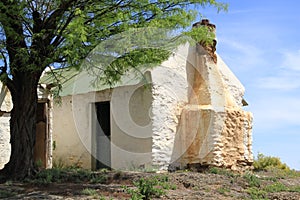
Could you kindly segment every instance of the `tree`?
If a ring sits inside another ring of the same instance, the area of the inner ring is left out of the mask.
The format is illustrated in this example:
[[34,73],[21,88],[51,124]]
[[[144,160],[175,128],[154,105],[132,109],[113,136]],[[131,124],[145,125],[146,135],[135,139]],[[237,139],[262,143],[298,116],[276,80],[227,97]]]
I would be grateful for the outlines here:
[[[84,59],[96,45],[117,34],[132,28],[147,27],[151,26],[161,28],[177,29],[187,27],[195,17],[195,11],[190,10],[192,4],[201,7],[212,5],[219,10],[226,8],[225,4],[219,3],[214,0],[190,0],[186,1],[176,0],[150,0],[118,0],[114,1],[108,0],[21,0],[1,0],[0,5],[0,58],[2,67],[0,69],[0,80],[7,86],[11,93],[13,104],[13,108],[11,112],[10,130],[11,136],[11,155],[10,160],[1,171],[2,178],[21,179],[34,173],[33,151],[35,143],[37,99],[37,86],[42,73],[46,68],[52,65],[62,68],[67,67],[78,67]],[[107,72],[107,77],[117,79],[116,73]],[[121,67],[115,71],[121,73],[125,70]],[[158,61],[165,59],[163,55]]]

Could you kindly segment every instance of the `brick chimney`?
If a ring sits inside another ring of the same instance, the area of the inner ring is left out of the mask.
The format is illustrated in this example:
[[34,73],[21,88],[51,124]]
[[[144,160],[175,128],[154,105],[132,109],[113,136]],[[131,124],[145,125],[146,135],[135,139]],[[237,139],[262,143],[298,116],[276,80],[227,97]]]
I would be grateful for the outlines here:
[[[199,41],[198,45],[197,46],[197,50],[199,50],[199,45],[205,49],[207,53],[212,59],[215,62],[213,63],[217,63],[217,55],[215,54],[217,42],[215,38],[212,43],[213,44],[209,44],[204,41]],[[208,19],[202,19],[201,21],[194,24],[193,23],[193,28],[198,28],[196,27],[205,26],[209,28],[207,29],[215,34],[216,30],[216,26],[215,25],[210,23]]]

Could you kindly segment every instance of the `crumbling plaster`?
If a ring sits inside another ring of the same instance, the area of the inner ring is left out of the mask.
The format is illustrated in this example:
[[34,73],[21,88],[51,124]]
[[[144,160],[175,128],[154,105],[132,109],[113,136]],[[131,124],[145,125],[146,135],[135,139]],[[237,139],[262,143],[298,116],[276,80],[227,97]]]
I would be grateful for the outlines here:
[[212,52],[208,53],[206,49],[199,43],[196,48],[190,48],[190,54],[195,56],[189,60],[188,70],[189,94],[189,102],[182,110],[175,140],[175,149],[172,160],[173,164],[182,166],[194,164],[206,165],[212,165],[229,168],[237,170],[249,167],[253,161],[251,145],[252,139],[252,114],[241,109],[244,92],[244,88],[241,84],[218,55],[212,56]]
[[[105,90],[62,96],[62,106],[53,105],[53,117],[51,111],[49,118],[51,133],[53,128],[53,140],[49,139],[50,155],[54,144],[53,155],[55,160],[61,159],[69,165],[77,164],[89,169],[91,165],[92,141],[92,103],[109,100],[112,107],[111,115],[112,167],[122,169],[130,167],[130,165],[141,166],[155,165],[162,169],[167,169],[170,164],[182,167],[191,164],[212,165],[236,169],[247,168],[253,162],[252,149],[252,114],[242,109],[243,103],[244,87],[218,55],[214,52],[206,52],[210,50],[215,51],[215,47],[205,48],[200,43],[195,46],[187,44],[179,46],[169,59],[146,73],[151,83],[151,89],[147,91],[142,82]],[[9,114],[5,113],[0,117],[0,169],[8,160],[10,151],[9,140]],[[11,111],[11,100],[2,98],[1,110]],[[39,94],[39,98],[44,99],[48,98],[43,92]],[[139,106],[139,101],[146,98],[145,105]],[[126,135],[136,139],[130,140]],[[132,99],[135,94],[138,99]],[[146,107],[150,101],[150,108]],[[49,107],[52,110],[52,102]]]
[[0,82],[0,110],[2,111],[0,114],[0,168],[1,170],[4,166],[9,160],[11,150],[10,141],[10,127],[9,123],[10,119],[10,115],[9,113],[12,108],[11,97],[8,89]]

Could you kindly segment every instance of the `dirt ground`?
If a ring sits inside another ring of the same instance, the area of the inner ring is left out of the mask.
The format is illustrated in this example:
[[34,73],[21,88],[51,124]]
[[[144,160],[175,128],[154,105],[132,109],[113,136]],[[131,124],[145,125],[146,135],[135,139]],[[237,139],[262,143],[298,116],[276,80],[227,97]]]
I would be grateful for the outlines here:
[[30,182],[7,182],[0,185],[0,197],[3,199],[64,199],[72,200],[97,199],[131,199],[131,195],[124,187],[135,189],[133,182],[142,178],[147,179],[154,177],[167,177],[168,183],[174,187],[166,189],[164,194],[159,197],[154,197],[151,199],[196,199],[215,200],[244,199],[300,200],[300,176],[292,177],[286,177],[267,173],[249,174],[243,175],[225,171],[217,170],[206,172],[192,172],[188,171],[184,172],[164,173],[128,172],[106,172],[100,176],[106,175],[104,183],[92,183],[86,180],[60,182],[56,181],[48,183]]

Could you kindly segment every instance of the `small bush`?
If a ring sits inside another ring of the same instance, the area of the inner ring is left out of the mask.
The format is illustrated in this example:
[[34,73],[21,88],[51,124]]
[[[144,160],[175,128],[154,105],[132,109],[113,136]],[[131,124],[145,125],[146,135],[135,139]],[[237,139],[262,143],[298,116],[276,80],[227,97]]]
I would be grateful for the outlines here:
[[165,190],[167,190],[172,189],[172,190],[176,189],[176,185],[169,184],[169,180],[168,176],[163,176],[161,177],[154,177],[148,178],[146,179],[142,178],[134,182],[134,186],[138,189],[133,189],[125,187],[125,189],[130,195],[131,193],[131,199],[134,200],[138,200],[142,199],[144,200],[148,200],[152,197],[154,197],[158,198],[166,193]]
[[90,178],[90,182],[95,184],[99,183],[97,184],[102,184],[106,183],[108,179],[107,175],[103,174],[93,174],[91,180]]
[[[77,182],[75,183],[84,182],[91,182],[95,183],[102,182],[98,180],[100,179],[97,174],[93,174],[90,170],[86,170],[77,168],[52,168],[54,169],[49,169],[43,170],[38,173],[33,177],[30,178],[32,179],[27,179],[25,182],[27,181],[36,184],[43,184],[45,185],[56,182],[56,183],[67,182]],[[103,180],[103,174],[101,174],[101,180]]]
[[284,163],[282,163],[280,159],[276,157],[268,156],[262,155],[264,154],[259,153],[256,160],[255,160],[253,164],[254,168],[254,170],[259,171],[263,170],[276,169],[287,171],[290,171],[290,168]]
[[248,183],[250,187],[260,187],[261,183],[260,179],[255,175],[249,172],[248,172],[244,174],[243,177]]
[[259,189],[255,187],[251,187],[246,190],[249,195],[250,195],[251,199],[258,200],[258,199],[261,200],[267,200],[267,192],[263,190]]
[[98,192],[94,189],[86,188],[81,191],[81,192],[83,195],[96,196],[98,195]]
[[273,193],[278,192],[289,191],[289,188],[283,184],[279,182],[276,182],[276,183],[269,185],[265,186],[264,189],[266,192]]
[[227,169],[216,167],[213,167],[209,168],[208,172],[213,174],[224,175],[231,178],[235,178],[237,175],[238,177],[238,175],[234,173],[234,172]]
[[230,193],[230,189],[229,189],[225,187],[221,187],[217,189],[217,192],[223,195],[227,195],[227,193]]

